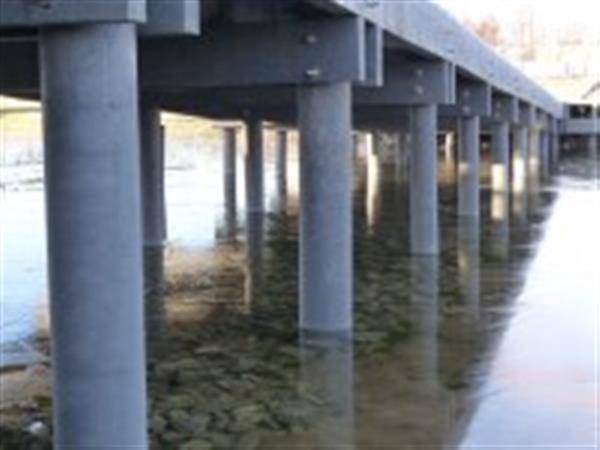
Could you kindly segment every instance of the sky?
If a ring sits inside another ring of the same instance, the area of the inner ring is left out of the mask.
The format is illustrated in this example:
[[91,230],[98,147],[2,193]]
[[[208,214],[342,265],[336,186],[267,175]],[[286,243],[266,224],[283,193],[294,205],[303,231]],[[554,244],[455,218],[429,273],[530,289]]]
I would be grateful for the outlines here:
[[555,0],[434,0],[439,4],[460,19],[476,20],[489,16],[493,16],[501,22],[508,22],[528,11],[533,11],[534,19],[536,23],[549,30],[566,29],[573,27],[600,35],[600,0],[571,0],[567,2]]

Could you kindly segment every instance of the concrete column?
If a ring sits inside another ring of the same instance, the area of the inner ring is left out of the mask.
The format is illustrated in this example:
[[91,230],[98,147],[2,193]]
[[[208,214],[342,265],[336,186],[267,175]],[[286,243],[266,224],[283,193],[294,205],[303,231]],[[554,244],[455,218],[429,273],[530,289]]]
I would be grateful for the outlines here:
[[513,138],[512,161],[513,168],[512,173],[512,188],[514,194],[520,194],[526,190],[527,176],[527,129],[522,126],[513,126]]
[[540,132],[537,126],[532,126],[528,128],[528,170],[531,181],[535,183],[539,176],[540,172]]
[[455,147],[455,132],[448,132],[444,134],[444,156],[447,163],[454,163]]
[[477,116],[465,116],[459,118],[459,156],[458,179],[458,213],[460,216],[475,217],[479,217],[480,203],[479,181],[480,179],[480,153],[479,149],[480,137],[480,118]]
[[419,105],[411,108],[411,133],[413,137],[413,142],[411,148],[412,155],[410,194],[410,216],[411,250],[412,254],[429,255],[435,255],[439,253],[438,200],[437,153],[437,105]]
[[256,118],[252,117],[246,121],[247,135],[246,172],[246,207],[248,212],[264,212],[264,179],[263,156],[263,133],[262,122]]
[[144,246],[163,246],[166,236],[166,216],[164,195],[164,159],[163,130],[160,123],[160,113],[159,109],[142,102],[140,110],[141,154],[142,201],[144,240]]
[[160,342],[163,336],[165,315],[164,306],[164,272],[163,249],[166,238],[166,220],[164,182],[164,130],[160,122],[160,110],[143,100],[140,105],[141,167],[141,186],[143,229],[144,305],[146,331],[146,347],[148,358],[151,359],[159,357]]
[[551,135],[551,163],[554,169],[559,164],[560,160],[560,137],[559,132],[555,130]]
[[589,163],[590,173],[590,177],[594,180],[597,176],[599,168],[599,164],[598,139],[596,134],[592,134],[587,136],[587,142]]
[[378,214],[380,177],[381,173],[381,169],[378,158],[381,141],[379,134],[375,131],[371,133],[371,144],[368,149],[366,161],[367,175],[366,204],[366,210],[368,231],[372,232],[375,224],[376,218]]
[[352,133],[352,152],[353,160],[356,160],[360,154],[361,138],[360,132],[356,131]]
[[288,134],[286,130],[277,130],[276,149],[276,181],[278,204],[280,210],[285,210],[287,199],[287,185],[288,181],[287,176],[287,161],[288,139]]
[[224,222],[225,232],[228,238],[234,238],[237,228],[237,131],[235,127],[225,127],[223,130],[223,154],[224,198]]
[[126,23],[44,28],[40,34],[40,54],[45,146],[45,169],[52,346],[54,448],[148,448],[146,398],[143,305],[140,146],[135,25]]
[[509,189],[509,124],[505,122],[495,122],[492,126],[492,141],[491,145],[492,153],[492,193],[507,193]]
[[349,83],[341,82],[329,84],[307,85],[298,87],[298,113],[300,137],[300,276],[300,329],[320,333],[335,333],[352,331],[352,293],[353,281],[352,258],[352,195],[351,108],[351,88]]
[[548,130],[544,130],[540,132],[539,140],[540,152],[540,163],[541,175],[546,179],[550,174],[550,140]]

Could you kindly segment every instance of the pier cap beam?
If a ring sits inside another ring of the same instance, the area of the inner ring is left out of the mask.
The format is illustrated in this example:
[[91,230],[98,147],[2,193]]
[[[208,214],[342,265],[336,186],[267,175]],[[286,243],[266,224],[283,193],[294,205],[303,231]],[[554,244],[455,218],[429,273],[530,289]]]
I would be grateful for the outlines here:
[[517,98],[515,97],[500,93],[493,93],[492,100],[492,107],[493,107],[491,120],[495,122],[503,122],[511,124],[518,124],[520,119],[519,110],[519,103]]
[[119,22],[133,22],[140,25],[139,32],[143,35],[180,35],[184,34],[195,35],[200,34],[201,14],[201,0],[110,0],[104,1],[58,0],[37,1],[27,0],[1,0],[0,5],[0,28],[30,27]]
[[368,26],[364,20],[354,17],[344,17],[331,19],[313,20],[302,20],[268,24],[256,23],[219,27],[208,32],[200,39],[182,39],[177,42],[177,52],[173,52],[173,42],[168,40],[142,41],[140,51],[141,83],[147,89],[159,90],[186,89],[205,87],[238,86],[292,85],[306,83],[320,83],[349,82],[376,86],[381,80],[383,62],[380,56],[382,43],[377,37],[377,30]]
[[355,88],[354,102],[361,105],[402,105],[437,104],[453,104],[456,99],[456,75],[454,67],[451,63],[444,61],[421,60],[409,59],[405,56],[391,55],[386,57],[386,65],[384,71],[384,83],[381,87],[373,88]]

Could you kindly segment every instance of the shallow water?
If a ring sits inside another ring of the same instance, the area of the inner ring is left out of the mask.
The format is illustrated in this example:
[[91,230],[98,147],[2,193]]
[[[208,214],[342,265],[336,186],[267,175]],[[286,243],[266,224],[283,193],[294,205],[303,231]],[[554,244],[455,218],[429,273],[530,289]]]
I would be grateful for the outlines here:
[[[233,222],[223,209],[220,158],[212,154],[198,166],[206,169],[167,171],[170,247],[146,251],[148,344],[152,435],[157,448],[247,448],[467,449],[498,448],[598,448],[597,331],[600,295],[597,255],[600,248],[600,192],[584,158],[565,158],[559,174],[508,205],[501,205],[487,192],[488,176],[482,176],[482,220],[479,227],[455,217],[456,196],[451,164],[441,163],[440,200],[443,251],[439,258],[414,258],[408,254],[408,202],[406,172],[390,164],[357,162],[355,181],[355,334],[352,340],[300,336],[296,329],[297,269],[297,185],[291,181],[285,198],[279,197],[271,162],[267,174],[270,211],[264,215],[244,215],[242,180],[238,181],[240,206]],[[27,316],[10,336],[19,339],[35,331],[35,322],[28,311],[43,298],[43,229],[41,189],[5,193],[16,213],[6,227],[7,305]],[[510,206],[510,220],[490,219],[503,206]]]

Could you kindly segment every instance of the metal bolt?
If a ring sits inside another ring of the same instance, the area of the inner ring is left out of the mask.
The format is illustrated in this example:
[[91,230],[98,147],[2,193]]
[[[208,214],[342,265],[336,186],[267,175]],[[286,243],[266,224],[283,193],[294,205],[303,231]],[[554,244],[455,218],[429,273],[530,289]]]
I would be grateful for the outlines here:
[[415,91],[416,95],[421,96],[424,94],[424,87],[420,85],[416,85],[414,88],[414,93]]
[[307,34],[306,34],[303,39],[303,43],[307,44],[308,45],[314,45],[318,42],[318,38],[315,34],[311,33]]
[[471,94],[470,90],[468,89],[464,89],[462,92],[462,97],[465,98],[470,98]]
[[416,77],[421,78],[423,78],[424,74],[424,70],[421,68],[417,68],[415,71],[415,73]]
[[37,7],[44,9],[50,9],[52,5],[51,4],[51,0],[36,0],[35,3]]
[[305,71],[305,77],[313,80],[319,78],[321,75],[321,70],[318,68],[310,68]]

